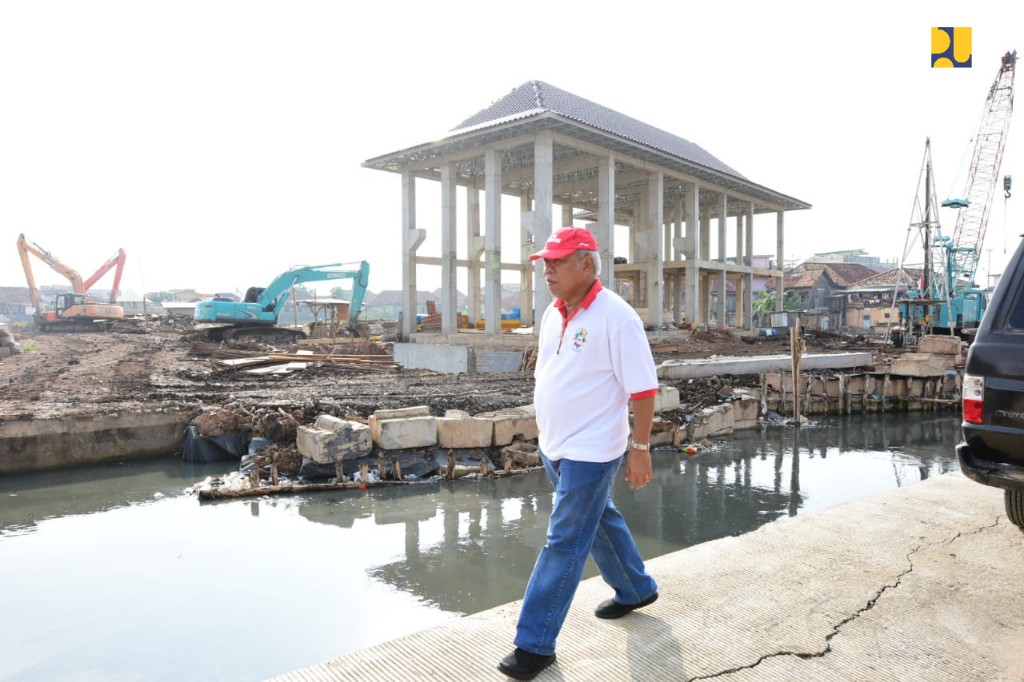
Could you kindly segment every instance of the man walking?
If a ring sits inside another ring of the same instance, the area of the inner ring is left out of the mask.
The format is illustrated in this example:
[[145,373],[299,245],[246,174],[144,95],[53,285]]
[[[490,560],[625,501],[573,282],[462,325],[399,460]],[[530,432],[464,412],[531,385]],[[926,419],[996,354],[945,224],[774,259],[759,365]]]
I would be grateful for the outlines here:
[[[603,579],[614,589],[614,596],[597,606],[597,618],[617,618],[657,600],[657,585],[645,569],[640,553],[623,517],[611,501],[614,478],[625,459],[625,479],[633,490],[644,487],[652,478],[652,464],[648,446],[658,382],[655,368],[642,322],[634,310],[615,293],[601,286],[598,244],[587,229],[568,227],[557,230],[530,260],[544,259],[544,278],[555,300],[543,313],[539,327],[534,396],[542,461],[556,491],[546,539],[526,589],[517,626],[516,649],[499,663],[499,670],[516,679],[529,680],[555,661],[555,643],[576,590],[588,555],[592,555]],[[633,406],[633,431],[630,437],[629,401]]]

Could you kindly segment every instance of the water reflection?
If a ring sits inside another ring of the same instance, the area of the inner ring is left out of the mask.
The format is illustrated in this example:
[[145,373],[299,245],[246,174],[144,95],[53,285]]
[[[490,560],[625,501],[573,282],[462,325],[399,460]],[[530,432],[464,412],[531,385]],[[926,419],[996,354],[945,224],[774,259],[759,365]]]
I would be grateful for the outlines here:
[[[897,416],[868,420],[858,417],[839,418],[800,429],[778,428],[740,433],[692,459],[676,451],[655,452],[655,479],[643,491],[633,492],[621,481],[617,484],[616,502],[628,519],[643,553],[650,557],[717,538],[745,533],[780,517],[798,515],[957,469],[952,447],[959,435],[958,422],[947,417],[925,420]],[[391,562],[368,569],[371,576],[449,612],[472,613],[519,598],[544,537],[554,495],[543,472],[508,479],[440,484],[437,489],[415,486],[358,500],[338,499],[327,504],[305,505],[299,513],[311,521],[334,524],[351,523],[352,514],[374,518],[374,524],[403,524],[404,551]],[[588,561],[586,575],[596,575],[596,568]],[[337,508],[347,504],[347,513]]]
[[[520,599],[545,534],[554,495],[543,472],[508,478],[240,500],[201,504],[181,491],[211,473],[223,473],[223,465],[186,465],[174,459],[33,475],[0,477],[0,583],[9,587],[0,601],[0,679],[263,679],[463,615]],[[619,480],[615,497],[647,558],[713,539],[747,532],[775,519],[806,513],[957,469],[952,449],[959,436],[958,418],[883,415],[831,419],[813,427],[741,431],[692,458],[673,450],[654,452],[655,478],[643,491],[631,491]],[[253,656],[269,632],[274,632],[274,656]],[[231,615],[229,629],[216,614],[223,605]],[[185,654],[167,656],[168,640]],[[584,575],[597,574],[589,562]]]

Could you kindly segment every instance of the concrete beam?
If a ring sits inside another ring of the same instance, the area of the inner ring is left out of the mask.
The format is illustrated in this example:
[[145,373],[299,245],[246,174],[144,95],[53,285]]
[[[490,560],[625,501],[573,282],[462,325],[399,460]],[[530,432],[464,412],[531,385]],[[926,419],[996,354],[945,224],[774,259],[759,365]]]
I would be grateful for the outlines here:
[[[792,357],[788,355],[772,356],[728,357],[700,360],[665,361],[658,366],[657,373],[659,379],[686,379],[725,375],[759,374],[771,371],[786,371],[792,369]],[[868,352],[854,352],[833,354],[812,354],[803,356],[800,363],[803,370],[831,369],[850,369],[873,366],[872,354]]]

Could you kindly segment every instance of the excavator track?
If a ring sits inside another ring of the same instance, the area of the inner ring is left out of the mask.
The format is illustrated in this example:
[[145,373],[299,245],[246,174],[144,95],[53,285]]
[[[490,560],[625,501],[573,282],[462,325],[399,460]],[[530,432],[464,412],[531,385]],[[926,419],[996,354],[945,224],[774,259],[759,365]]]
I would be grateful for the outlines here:
[[41,332],[48,333],[86,333],[109,332],[112,326],[112,321],[106,320],[87,321],[73,320],[64,320],[44,323],[37,324]]
[[229,341],[277,344],[294,344],[299,340],[307,338],[306,334],[300,330],[272,326],[251,325],[247,326],[234,326],[212,327],[199,331],[208,342],[222,342]]

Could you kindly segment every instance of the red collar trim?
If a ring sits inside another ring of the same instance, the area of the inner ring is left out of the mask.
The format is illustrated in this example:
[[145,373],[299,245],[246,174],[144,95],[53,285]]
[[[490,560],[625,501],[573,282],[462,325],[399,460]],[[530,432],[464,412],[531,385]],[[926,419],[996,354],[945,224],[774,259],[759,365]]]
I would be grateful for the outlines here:
[[[596,279],[577,308],[573,313],[577,313],[581,309],[586,309],[594,300],[603,287],[602,286],[600,279]],[[565,320],[569,317],[563,299],[556,299],[555,306],[560,312]]]

